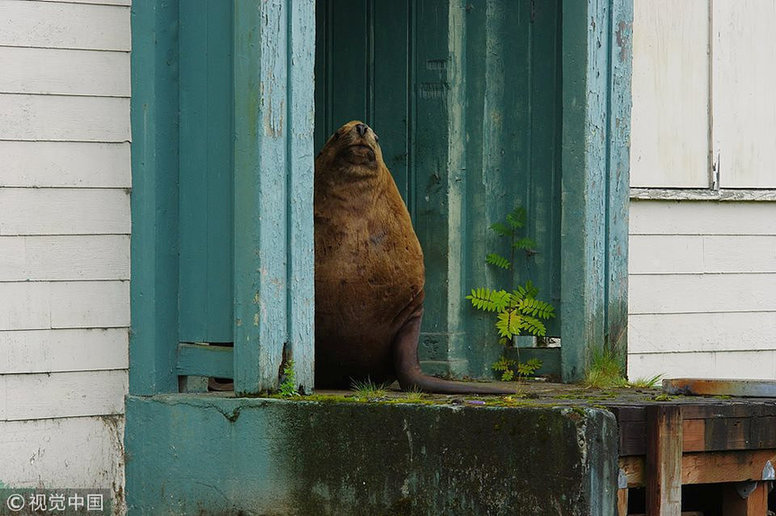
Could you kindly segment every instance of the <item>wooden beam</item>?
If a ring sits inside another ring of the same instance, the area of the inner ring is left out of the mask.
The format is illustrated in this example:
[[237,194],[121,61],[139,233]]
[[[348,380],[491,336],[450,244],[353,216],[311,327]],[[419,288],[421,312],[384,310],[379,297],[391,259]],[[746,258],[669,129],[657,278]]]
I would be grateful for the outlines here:
[[648,514],[667,516],[679,516],[681,512],[682,460],[682,419],[680,406],[675,405],[652,405],[647,408],[647,442],[646,469],[648,476],[646,480],[646,505]]
[[[699,453],[687,453],[682,456],[682,484],[701,484],[731,482],[736,482],[762,479],[763,470],[767,462],[776,463],[776,448],[768,450],[711,452]],[[645,485],[646,477],[645,457],[641,456],[629,456],[619,458],[619,467],[626,472],[628,487],[641,487]]]

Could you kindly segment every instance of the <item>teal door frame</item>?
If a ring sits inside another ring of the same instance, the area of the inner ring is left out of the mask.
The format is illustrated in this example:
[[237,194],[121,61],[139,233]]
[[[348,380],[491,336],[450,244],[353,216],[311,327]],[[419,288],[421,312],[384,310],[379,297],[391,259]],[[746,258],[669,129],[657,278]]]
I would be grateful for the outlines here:
[[[294,359],[297,383],[310,392],[313,384],[314,335],[312,187],[313,181],[313,73],[315,37],[314,1],[308,0],[281,1],[235,0],[232,4],[233,141],[231,150],[234,182],[233,241],[234,351],[179,342],[179,254],[180,78],[178,65],[180,0],[136,0],[132,7],[132,133],[133,137],[132,250],[132,334],[130,344],[130,393],[137,396],[179,392],[178,376],[233,376],[238,395],[252,395],[277,389],[283,364]],[[611,352],[625,365],[627,333],[628,158],[632,0],[558,0],[562,2],[561,267],[562,322],[560,351],[539,349],[532,352],[557,365],[565,382],[581,379],[596,353]],[[461,335],[460,312],[464,302],[460,259],[450,239],[460,228],[460,204],[465,201],[455,174],[445,174],[435,195],[440,210],[433,223],[446,266],[428,277],[448,315],[443,333]],[[444,134],[459,134],[462,121],[453,108],[465,102],[465,92],[451,81],[435,94],[444,94]],[[465,16],[466,2],[450,0],[446,19],[452,80],[461,48],[454,24]],[[460,142],[443,149],[448,166],[461,167]],[[428,69],[430,80],[435,80],[440,70]],[[451,342],[452,357],[463,343]]]
[[280,1],[238,0],[232,3],[232,91],[222,92],[233,99],[231,157],[223,166],[233,165],[233,250],[233,327],[234,351],[220,347],[185,344],[179,342],[179,264],[180,138],[180,94],[179,51],[180,1],[136,0],[132,7],[132,97],[133,173],[132,212],[133,219],[131,304],[132,308],[132,333],[130,343],[130,394],[137,395],[177,392],[179,376],[233,376],[237,395],[252,395],[277,389],[283,365],[294,359],[297,385],[310,392],[313,385],[314,286],[313,281],[313,90],[314,4],[310,1]]

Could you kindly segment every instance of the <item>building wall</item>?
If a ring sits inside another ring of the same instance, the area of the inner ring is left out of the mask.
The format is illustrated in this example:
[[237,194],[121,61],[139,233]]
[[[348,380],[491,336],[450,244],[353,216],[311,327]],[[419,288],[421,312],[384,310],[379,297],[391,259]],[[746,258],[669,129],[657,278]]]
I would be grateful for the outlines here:
[[629,374],[631,378],[662,374],[667,377],[776,378],[776,202],[739,202],[634,200],[631,205],[630,224]]
[[37,1],[3,0],[0,4],[0,218],[0,458],[0,485],[19,487],[111,488],[120,499],[123,489],[123,398],[127,390],[129,303],[130,177],[130,13],[129,0]]
[[631,169],[629,324],[629,377],[661,375],[665,377],[776,378],[776,170],[773,166],[773,153],[776,148],[776,100],[771,93],[774,76],[772,64],[776,50],[771,28],[776,21],[776,1],[722,0],[635,0]]

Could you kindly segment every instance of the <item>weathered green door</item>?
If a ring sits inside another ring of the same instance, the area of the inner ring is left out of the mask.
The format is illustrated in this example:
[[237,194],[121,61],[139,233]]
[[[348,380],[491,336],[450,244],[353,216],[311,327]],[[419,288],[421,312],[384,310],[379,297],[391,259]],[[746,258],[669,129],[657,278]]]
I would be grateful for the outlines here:
[[[499,0],[468,3],[465,9],[451,9],[447,2],[400,0],[318,0],[317,5],[316,74],[316,148],[344,121],[361,118],[379,134],[385,159],[410,210],[427,261],[426,302],[421,352],[426,370],[464,375],[489,376],[489,366],[499,351],[492,318],[476,313],[464,297],[474,286],[509,288],[530,278],[539,288],[541,297],[557,306],[561,303],[560,286],[560,2]],[[516,271],[500,271],[484,264],[486,254],[493,251],[509,256],[509,244],[487,228],[519,204],[528,210],[527,234],[539,243],[534,255],[516,254]],[[548,335],[560,335],[560,316],[550,323]]]

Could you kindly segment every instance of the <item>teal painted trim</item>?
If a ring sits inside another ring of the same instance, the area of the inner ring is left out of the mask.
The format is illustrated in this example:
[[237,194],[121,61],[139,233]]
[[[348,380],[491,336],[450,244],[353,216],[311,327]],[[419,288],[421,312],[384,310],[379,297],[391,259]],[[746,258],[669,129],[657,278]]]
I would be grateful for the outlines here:
[[[234,195],[235,247],[234,280],[235,392],[239,395],[252,395],[277,388],[284,359],[294,358],[300,373],[297,380],[310,391],[313,383],[312,348],[312,189],[312,84],[310,73],[314,50],[314,5],[310,2],[297,2],[244,0],[234,3],[234,96],[235,108]],[[300,70],[289,71],[300,60]],[[307,257],[293,257],[305,253]]]
[[132,4],[131,15],[133,50],[131,55],[132,85],[131,117],[132,129],[132,199],[131,284],[130,288],[132,323],[130,343],[129,393],[140,395],[177,391],[177,378],[174,371],[178,336],[178,129],[177,122],[178,102],[177,27],[178,1],[137,0]]
[[562,156],[561,286],[562,290],[561,319],[563,381],[568,382],[583,379],[593,353],[603,345],[606,304],[605,252],[607,156],[608,42],[608,2],[565,0],[562,7],[563,113]]
[[233,348],[225,346],[214,346],[203,344],[191,344],[181,343],[178,348],[178,354],[176,372],[178,376],[201,376],[223,378],[233,378],[234,370],[234,355]]
[[289,168],[287,180],[288,196],[288,210],[287,231],[290,244],[287,275],[288,281],[287,331],[291,357],[294,361],[297,386],[301,391],[312,392],[314,385],[314,234],[313,205],[314,165],[314,73],[315,11],[313,3],[305,0],[289,0],[289,17],[288,84],[287,89],[289,110],[286,116],[288,125],[288,150]]
[[619,358],[623,373],[627,373],[628,283],[628,248],[629,226],[629,187],[631,91],[633,0],[613,0],[610,30],[610,78],[609,167],[608,251],[607,262],[609,275],[608,280],[608,303],[606,329],[606,347]]
[[627,328],[628,145],[630,121],[630,21],[632,17],[632,0],[585,1],[563,0],[563,53],[562,222],[561,276],[562,292],[562,360],[563,380],[567,382],[583,379],[593,355],[605,352],[615,352],[625,367]]

